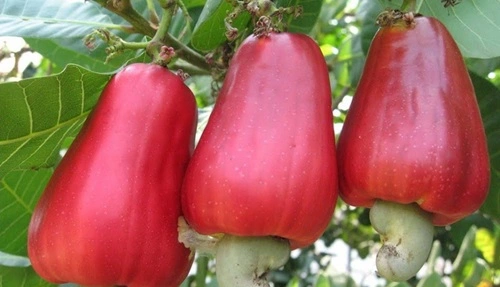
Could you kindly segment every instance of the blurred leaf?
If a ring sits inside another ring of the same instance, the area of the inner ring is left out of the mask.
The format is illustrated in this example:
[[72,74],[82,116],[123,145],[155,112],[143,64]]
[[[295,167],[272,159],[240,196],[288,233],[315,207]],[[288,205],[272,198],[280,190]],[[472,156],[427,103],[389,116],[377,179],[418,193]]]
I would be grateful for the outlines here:
[[15,267],[27,267],[31,265],[31,264],[28,258],[23,256],[19,256],[6,253],[0,251],[0,266]]
[[456,248],[458,249],[464,238],[469,230],[471,226],[475,226],[478,228],[486,228],[492,230],[494,227],[494,225],[490,218],[486,217],[482,212],[476,212],[462,219],[443,229],[452,240],[454,245],[458,247]]
[[379,27],[376,24],[376,19],[379,14],[384,10],[384,8],[379,1],[367,0],[361,0],[361,3],[356,13],[356,17],[361,21],[361,31],[360,31],[362,51],[366,55],[375,34]]
[[[233,8],[230,3],[224,0],[208,0],[204,7],[194,29],[191,41],[191,43],[195,49],[202,51],[209,51],[214,49],[227,40],[225,34],[226,30],[224,20]],[[232,26],[240,30],[246,26],[250,19],[250,13],[244,12],[235,19],[234,18]]]
[[434,271],[437,259],[441,256],[441,250],[442,252],[441,243],[438,241],[436,239],[433,243],[433,245],[427,261],[428,267],[430,274],[431,275]]
[[183,0],[184,3],[188,9],[194,7],[203,6],[205,4],[206,0]]
[[293,279],[292,277],[292,281],[291,279],[286,286],[289,287],[299,287],[300,281],[297,277],[294,277]]
[[332,287],[334,286],[329,277],[323,274],[320,274],[316,279],[315,284],[314,282],[314,287]]
[[472,260],[466,264],[464,270],[463,268],[462,274],[465,278],[460,282],[462,283],[464,287],[476,287],[482,280],[484,274],[487,273],[487,269],[488,269],[484,261],[480,259],[474,259],[476,260]]
[[475,243],[476,248],[480,251],[485,259],[493,268],[500,269],[500,254],[496,253],[500,250],[496,249],[497,245],[500,245],[500,232],[496,232],[495,236],[489,229],[481,228],[477,230],[476,236]]
[[481,209],[481,211],[496,219],[496,220],[500,222],[500,112],[500,90],[490,82],[476,75],[471,74],[471,78],[473,83],[478,101],[487,137],[490,160],[491,176],[490,190],[488,196]]
[[430,275],[426,276],[420,280],[416,287],[446,287],[446,286],[443,282],[441,277],[438,273],[434,272],[433,271]]
[[[332,1],[328,2],[322,1],[324,5],[323,6],[320,11],[317,21],[319,25],[332,28],[331,21],[333,19],[335,19],[340,16],[344,14],[344,10],[347,6],[348,0],[341,0],[337,1]],[[331,33],[331,30],[326,31]]]
[[476,259],[477,254],[477,250],[475,248],[474,244],[476,232],[477,228],[475,226],[471,226],[469,230],[463,240],[458,254],[455,260],[452,265],[453,272],[452,274],[452,278],[454,282],[463,282],[466,266]]
[[[187,45],[191,40],[192,33],[193,27],[190,25],[194,25],[190,19],[188,22],[188,20],[183,13],[179,11],[179,12],[174,15],[171,21],[169,28],[169,32],[172,36],[176,38],[181,42]],[[193,11],[188,11],[191,12]]]
[[13,171],[9,173],[1,179],[0,190],[0,226],[3,226],[0,230],[0,251],[6,252],[17,255],[27,256],[26,245],[27,247],[27,231],[33,210],[52,173],[52,170],[44,170],[34,171],[31,170],[27,171]]
[[323,1],[317,0],[279,0],[275,3],[277,7],[284,7],[301,6],[303,10],[302,14],[299,17],[295,18],[291,15],[286,15],[283,21],[286,25],[288,32],[302,33],[306,34],[309,33],[314,26],[318,17],[320,13]]
[[0,286],[7,287],[31,287],[35,286],[37,287],[54,286],[58,286],[45,281],[35,273],[31,267],[19,268],[21,267],[10,267],[0,266]]
[[472,58],[466,58],[466,61],[468,69],[475,74],[476,74],[481,77],[487,77],[489,73],[494,71],[499,68],[500,68],[500,57],[495,57],[497,58],[482,59]]
[[58,156],[59,147],[64,139],[69,136],[73,136],[78,132],[86,117],[95,104],[103,88],[109,79],[109,75],[96,74],[77,66],[69,65],[62,73],[47,77],[22,80],[18,82],[4,83],[0,84],[0,121],[2,125],[0,132],[0,178],[4,177],[9,171],[16,169],[35,169],[54,166]]
[[386,287],[412,287],[409,283],[405,282],[391,282],[387,284]]
[[357,285],[353,278],[346,274],[339,274],[341,275],[337,275],[331,276],[331,279],[332,287],[356,287]]

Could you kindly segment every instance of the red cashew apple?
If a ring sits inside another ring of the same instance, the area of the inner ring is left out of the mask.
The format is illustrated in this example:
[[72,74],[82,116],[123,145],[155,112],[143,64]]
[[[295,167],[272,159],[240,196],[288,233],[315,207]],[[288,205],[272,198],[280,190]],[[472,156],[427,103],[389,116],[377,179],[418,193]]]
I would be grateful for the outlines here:
[[325,61],[316,43],[306,35],[286,33],[272,33],[262,37],[250,36],[242,43],[230,63],[228,72],[211,116],[188,167],[183,187],[182,202],[186,220],[193,229],[202,234],[224,234],[217,248],[216,263],[217,276],[220,286],[265,286],[263,275],[268,269],[276,268],[286,263],[290,250],[312,244],[325,230],[331,218],[337,198],[337,175],[329,77]]
[[339,172],[340,194],[344,201],[353,206],[371,207],[370,215],[371,223],[380,234],[383,245],[377,257],[377,267],[379,274],[391,280],[399,281],[406,280],[415,275],[427,258],[432,244],[433,225],[441,226],[453,223],[477,210],[486,198],[489,186],[489,163],[485,133],[472,84],[459,49],[446,28],[435,18],[414,16],[408,13],[386,12],[379,19],[381,27],[375,36],[368,53],[365,67],[340,136],[337,150]]
[[163,67],[147,64],[132,64],[116,74],[105,88],[96,106],[68,151],[56,169],[34,211],[28,233],[28,254],[35,271],[46,280],[56,283],[71,282],[87,286],[107,286],[122,285],[142,287],[177,286],[184,280],[191,266],[190,250],[177,241],[177,221],[181,213],[180,192],[185,170],[193,149],[197,114],[194,96],[180,78]]

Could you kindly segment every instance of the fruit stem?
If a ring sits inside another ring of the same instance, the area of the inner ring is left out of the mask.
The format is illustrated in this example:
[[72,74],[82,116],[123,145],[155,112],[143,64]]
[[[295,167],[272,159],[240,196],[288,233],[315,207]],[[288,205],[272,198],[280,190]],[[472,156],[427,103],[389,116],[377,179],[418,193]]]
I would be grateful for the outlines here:
[[241,237],[229,235],[225,235],[218,244],[216,255],[216,273],[219,286],[224,287],[264,287],[269,286],[266,276],[269,270],[277,269],[282,266],[288,261],[290,252],[289,242],[283,239],[269,236],[265,237]]
[[416,14],[412,12],[403,12],[399,10],[387,10],[382,12],[377,16],[376,23],[382,28],[399,27],[407,29],[413,29],[416,25],[415,17],[420,17],[420,14]]
[[432,223],[430,214],[424,211],[416,204],[401,204],[387,201],[377,200],[370,211],[370,220],[373,227],[380,235],[383,246],[380,249],[377,255],[376,262],[378,273],[385,278],[392,281],[405,281],[412,277],[418,272],[425,262],[431,250],[434,230]]

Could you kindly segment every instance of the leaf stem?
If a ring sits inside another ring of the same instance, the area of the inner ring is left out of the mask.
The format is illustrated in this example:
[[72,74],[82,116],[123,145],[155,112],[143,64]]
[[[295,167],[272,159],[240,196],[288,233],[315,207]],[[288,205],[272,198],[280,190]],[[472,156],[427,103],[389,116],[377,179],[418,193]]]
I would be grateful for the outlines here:
[[120,16],[132,25],[137,32],[148,36],[153,37],[155,33],[155,30],[146,19],[135,10],[131,4],[130,0],[115,0],[111,1],[103,0],[93,0],[99,4],[106,9]]
[[[168,29],[170,25],[171,20],[176,8],[176,4],[185,9],[184,3],[180,0],[158,0],[163,10],[163,14],[159,24],[158,30],[155,30],[149,22],[132,7],[130,0],[115,0],[111,1],[103,0],[93,0],[108,10],[120,16],[132,25],[136,32],[143,34],[152,38],[150,45],[152,46],[147,48],[148,53],[155,59],[156,53],[160,54],[161,46],[166,45],[172,47],[175,51],[176,55],[188,62],[204,70],[208,71],[210,67],[203,56],[192,49],[168,33]],[[184,13],[188,13],[186,9]]]
[[174,37],[169,34],[167,34],[165,38],[167,43],[176,50],[177,55],[194,65],[198,66],[200,68],[209,71],[210,67],[206,61],[205,57],[195,51],[184,44]]

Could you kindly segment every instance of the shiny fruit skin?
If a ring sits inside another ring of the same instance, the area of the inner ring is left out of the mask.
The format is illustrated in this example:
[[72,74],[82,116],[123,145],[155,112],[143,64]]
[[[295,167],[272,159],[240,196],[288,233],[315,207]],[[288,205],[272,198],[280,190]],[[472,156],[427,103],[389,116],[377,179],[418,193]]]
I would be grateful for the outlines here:
[[330,88],[327,68],[323,57],[316,43],[305,35],[282,33],[258,38],[252,35],[243,42],[233,58],[212,114],[188,167],[182,193],[183,210],[188,223],[198,232],[204,234],[224,233],[239,236],[276,236],[289,239],[292,249],[308,245],[315,241],[325,230],[331,218],[337,197],[337,177]]
[[178,286],[184,279],[191,266],[190,251],[177,241],[177,219],[181,215],[180,190],[186,167],[192,153],[197,114],[194,96],[179,77],[162,67],[148,64],[132,64],[117,73],[109,82],[81,131],[56,169],[34,211],[29,228],[28,241],[28,253],[34,269],[43,278],[53,283],[72,282],[87,286],[109,286],[116,285],[139,286]]
[[437,19],[425,17],[415,17],[415,27],[398,26],[382,27],[376,34],[370,48],[364,70],[340,136],[337,151],[339,170],[340,195],[349,205],[371,207],[376,199],[405,203],[417,202],[422,209],[432,214],[433,225],[445,225],[453,223],[477,210],[486,198],[489,185],[489,162],[485,134],[473,87],[461,54],[451,35]]

